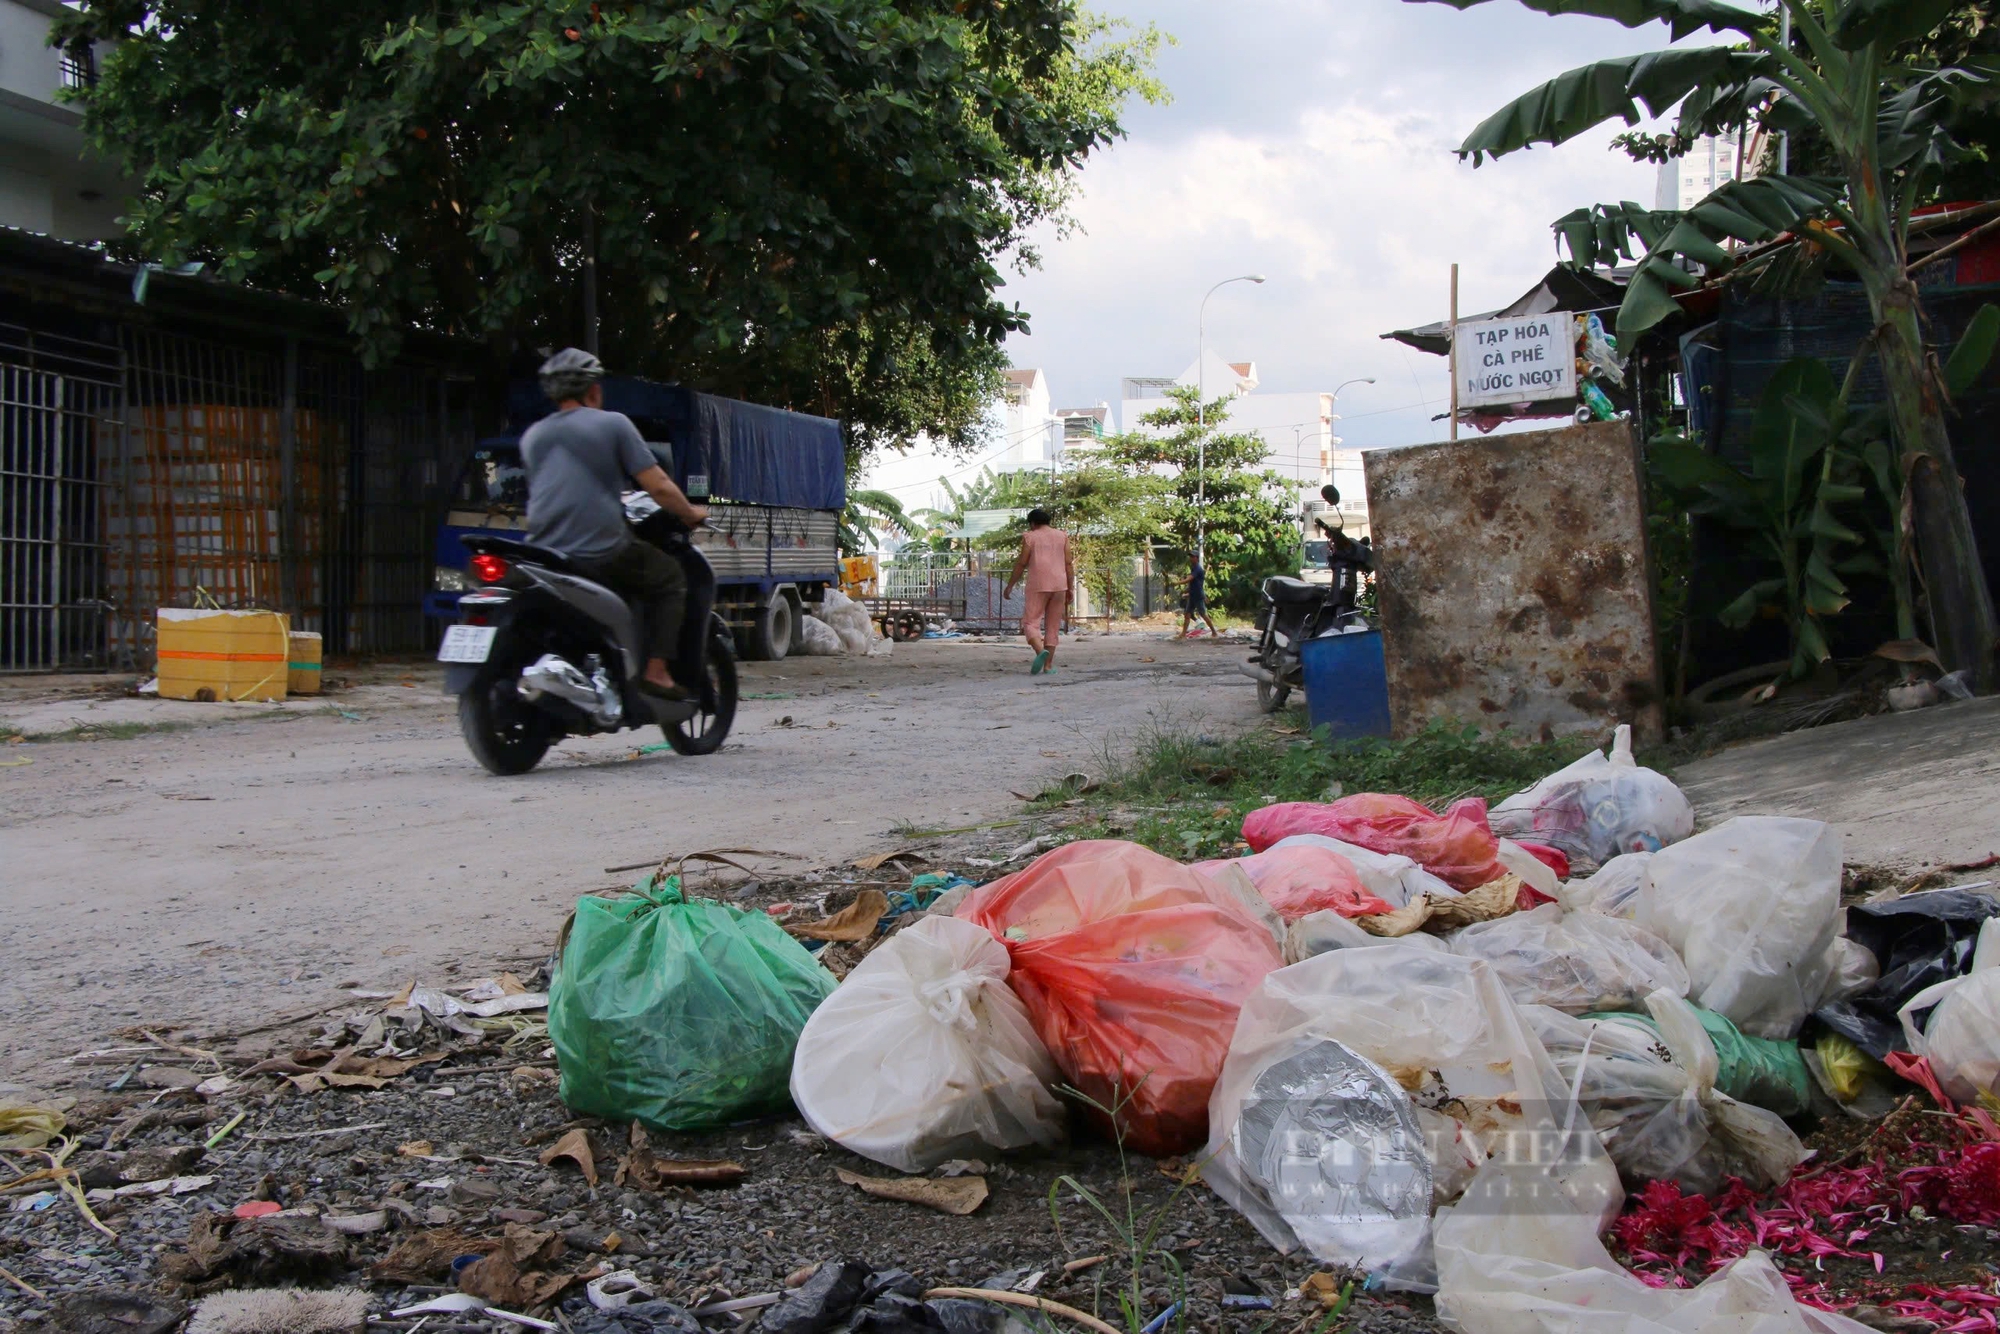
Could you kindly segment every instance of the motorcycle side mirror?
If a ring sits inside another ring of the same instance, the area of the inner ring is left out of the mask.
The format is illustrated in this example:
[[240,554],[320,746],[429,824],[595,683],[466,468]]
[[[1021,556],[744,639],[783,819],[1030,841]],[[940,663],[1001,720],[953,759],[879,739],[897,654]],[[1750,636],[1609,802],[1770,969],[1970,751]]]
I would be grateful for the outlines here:
[[1329,507],[1338,508],[1340,501],[1340,494],[1337,487],[1331,484],[1327,484],[1322,487],[1320,491],[1322,498]]

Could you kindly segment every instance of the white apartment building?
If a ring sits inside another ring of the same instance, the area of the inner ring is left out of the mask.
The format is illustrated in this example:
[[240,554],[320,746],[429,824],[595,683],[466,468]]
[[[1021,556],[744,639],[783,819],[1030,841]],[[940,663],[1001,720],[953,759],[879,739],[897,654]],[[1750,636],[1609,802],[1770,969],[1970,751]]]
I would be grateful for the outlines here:
[[87,84],[96,78],[96,52],[77,60],[47,45],[51,24],[67,10],[58,0],[0,0],[0,225],[80,242],[104,240],[120,234],[116,221],[131,190],[129,184],[114,167],[86,151],[79,112],[55,101],[59,89]]
[[1728,135],[1706,136],[1696,140],[1689,154],[1662,163],[1657,176],[1655,208],[1665,210],[1686,210],[1728,181],[1756,175],[1756,159],[1761,153],[1762,136],[1739,131]]

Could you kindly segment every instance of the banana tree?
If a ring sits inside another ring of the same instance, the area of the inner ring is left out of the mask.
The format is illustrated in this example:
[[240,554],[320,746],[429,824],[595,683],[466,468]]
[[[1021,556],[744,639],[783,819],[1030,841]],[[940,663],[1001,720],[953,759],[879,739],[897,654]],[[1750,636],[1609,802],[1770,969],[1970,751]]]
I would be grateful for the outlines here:
[[909,515],[896,497],[888,491],[863,489],[849,492],[846,506],[839,519],[837,537],[839,550],[845,555],[855,555],[874,549],[883,531],[892,536],[908,536],[920,531],[920,525]]
[[[1876,328],[1857,356],[1878,360],[1897,453],[1894,483],[1910,516],[1896,577],[1906,589],[1910,564],[1921,573],[1939,653],[1949,667],[1972,669],[1985,690],[1993,689],[1996,618],[1947,432],[1948,386],[1924,339],[1923,317],[1908,247],[1912,209],[1940,168],[1970,153],[1952,134],[1960,116],[2000,94],[2000,66],[1979,59],[1943,68],[1898,52],[1935,29],[1953,8],[1953,0],[1776,0],[1790,19],[1791,41],[1781,38],[1776,16],[1716,0],[1518,0],[1537,13],[1594,15],[1630,27],[1663,24],[1676,40],[1707,29],[1732,43],[1608,59],[1564,74],[1519,98],[1475,128],[1457,151],[1474,162],[1541,144],[1557,145],[1600,124],[1678,112],[1671,143],[1682,150],[1700,136],[1756,125],[1775,131],[1814,128],[1841,167],[1837,180],[1773,174],[1727,183],[1687,211],[1649,211],[1632,202],[1577,211],[1552,224],[1579,267],[1639,260],[1617,320],[1620,339],[1627,342],[1675,312],[1674,292],[1695,286],[1689,261],[1712,275],[1775,261],[1779,250],[1759,246],[1789,233],[1854,274],[1867,294]],[[1417,0],[1465,9],[1488,0]]]

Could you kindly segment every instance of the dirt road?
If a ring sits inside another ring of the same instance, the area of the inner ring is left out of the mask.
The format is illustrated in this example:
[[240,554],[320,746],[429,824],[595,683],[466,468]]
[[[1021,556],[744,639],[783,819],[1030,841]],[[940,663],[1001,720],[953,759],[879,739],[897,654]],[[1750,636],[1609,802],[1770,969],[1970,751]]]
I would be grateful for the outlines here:
[[389,984],[545,950],[576,893],[615,882],[602,868],[690,850],[738,845],[800,855],[811,868],[890,845],[897,824],[951,828],[1018,810],[1008,789],[1032,790],[1160,722],[1226,727],[1254,716],[1250,683],[1231,673],[1238,651],[1224,644],[1177,644],[1158,634],[1117,634],[1078,641],[1052,678],[1029,678],[1019,646],[952,641],[898,645],[890,659],[811,658],[745,666],[746,699],[726,750],[703,760],[635,750],[660,740],[656,731],[567,742],[525,777],[494,779],[470,760],[431,663],[371,672],[369,685],[280,709],[49,693],[31,679],[6,682],[0,720],[33,735],[77,725],[196,724],[183,730],[6,746],[0,760],[0,875],[8,914],[0,976],[0,1077],[31,1078],[108,1030],[144,1021],[228,1030],[337,1001],[337,983]]

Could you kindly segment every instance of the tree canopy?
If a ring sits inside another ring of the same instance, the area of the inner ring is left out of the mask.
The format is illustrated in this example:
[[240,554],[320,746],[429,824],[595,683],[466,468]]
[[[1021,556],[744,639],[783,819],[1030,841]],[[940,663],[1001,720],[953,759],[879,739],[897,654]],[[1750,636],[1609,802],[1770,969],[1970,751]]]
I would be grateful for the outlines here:
[[1120,133],[1119,112],[1128,95],[1159,96],[1149,72],[1156,34],[1119,32],[1062,0],[519,0],[509,2],[318,0],[220,10],[188,0],[88,0],[58,23],[58,42],[113,41],[96,86],[76,93],[93,144],[123,162],[142,186],[128,213],[131,243],[148,260],[205,262],[220,276],[341,304],[367,350],[386,356],[407,326],[487,340],[506,353],[584,342],[587,260],[595,259],[603,355],[616,368],[847,419],[869,444],[928,434],[970,444],[1003,365],[999,345],[1027,316],[996,298],[1004,261],[1034,262],[1022,243],[1031,226],[1061,216],[1075,170]]
[[1263,579],[1273,573],[1297,572],[1302,537],[1293,484],[1278,473],[1261,468],[1270,448],[1259,435],[1226,431],[1229,398],[1217,398],[1200,411],[1197,390],[1183,386],[1169,390],[1171,404],[1146,415],[1141,421],[1149,430],[1108,437],[1099,454],[1105,465],[1130,475],[1160,478],[1161,492],[1149,502],[1148,518],[1174,550],[1162,563],[1183,569],[1205,536],[1207,583],[1217,600],[1236,608],[1252,605]]

